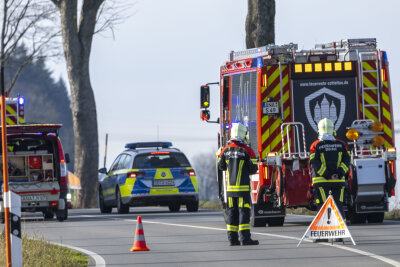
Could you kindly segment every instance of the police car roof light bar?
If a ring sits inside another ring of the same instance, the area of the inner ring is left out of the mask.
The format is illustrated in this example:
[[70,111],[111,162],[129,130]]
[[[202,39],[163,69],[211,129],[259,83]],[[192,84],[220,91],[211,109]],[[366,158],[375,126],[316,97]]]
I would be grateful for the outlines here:
[[172,147],[172,142],[137,142],[133,143],[129,143],[125,145],[125,148],[129,149],[146,148],[156,147],[167,148]]

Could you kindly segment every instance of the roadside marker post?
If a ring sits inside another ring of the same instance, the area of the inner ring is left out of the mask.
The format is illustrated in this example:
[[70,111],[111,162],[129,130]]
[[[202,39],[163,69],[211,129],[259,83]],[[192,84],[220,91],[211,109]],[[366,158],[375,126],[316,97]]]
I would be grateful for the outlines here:
[[298,248],[301,243],[305,238],[310,239],[321,239],[346,238],[350,238],[353,244],[356,245],[348,229],[346,224],[343,219],[331,194],[329,196],[323,205],[318,213],[315,217],[303,236],[297,246]]
[[11,239],[12,261],[12,266],[23,266],[22,248],[21,225],[21,197],[17,194],[11,191],[10,190],[9,195],[11,200],[10,207],[10,213]]

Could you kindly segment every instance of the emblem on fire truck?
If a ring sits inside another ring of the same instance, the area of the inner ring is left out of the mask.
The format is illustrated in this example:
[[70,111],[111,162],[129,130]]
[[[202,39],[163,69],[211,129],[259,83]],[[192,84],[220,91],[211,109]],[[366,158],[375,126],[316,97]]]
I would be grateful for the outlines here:
[[340,94],[325,87],[324,87],[319,90],[307,96],[304,101],[305,107],[305,111],[307,119],[312,128],[316,132],[318,132],[318,123],[321,119],[326,118],[330,119],[335,125],[335,132],[339,129],[343,121],[344,116],[346,107],[345,102],[345,96]]

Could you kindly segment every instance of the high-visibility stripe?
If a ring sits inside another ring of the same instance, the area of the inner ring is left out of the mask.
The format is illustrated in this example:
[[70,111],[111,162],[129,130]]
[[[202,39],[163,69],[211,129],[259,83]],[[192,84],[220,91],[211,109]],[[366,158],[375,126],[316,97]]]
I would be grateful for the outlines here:
[[340,198],[339,201],[342,202],[343,202],[344,194],[344,187],[342,187],[341,190],[340,194]]
[[342,152],[339,152],[338,155],[337,167],[338,169],[341,163],[342,156]]
[[239,201],[238,205],[240,209],[241,208],[243,207],[243,198],[241,197],[239,197],[238,203]]
[[311,153],[310,156],[310,160],[314,159],[315,155],[315,153]]
[[325,160],[324,153],[321,153],[321,166],[319,170],[318,169],[317,173],[322,176],[324,173],[326,169],[326,164]]
[[227,230],[233,232],[237,232],[238,230],[238,226],[232,225],[227,225]]
[[243,186],[229,186],[228,184],[227,191],[232,192],[243,192],[250,191],[250,187],[249,185]]
[[321,187],[319,188],[321,197],[323,202],[327,201],[326,200],[326,197],[324,189]]
[[240,224],[239,227],[239,231],[248,230],[250,230],[250,225],[248,224]]
[[345,183],[345,180],[344,179],[340,179],[328,180],[322,177],[316,177],[312,178],[312,185],[319,183]]
[[239,169],[236,180],[236,186],[240,186],[241,182],[241,175],[243,167],[244,161],[245,160],[240,160],[239,165]]
[[341,167],[345,172],[346,174],[348,170],[348,167],[342,162],[340,166],[341,166]]
[[232,197],[228,197],[228,208],[232,208],[233,206],[233,202]]

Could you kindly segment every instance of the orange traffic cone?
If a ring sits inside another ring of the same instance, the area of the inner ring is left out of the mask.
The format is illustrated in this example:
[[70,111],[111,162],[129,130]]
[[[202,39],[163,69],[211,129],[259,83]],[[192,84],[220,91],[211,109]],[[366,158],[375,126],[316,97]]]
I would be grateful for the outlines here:
[[134,241],[133,246],[130,250],[131,251],[148,251],[150,250],[146,245],[143,228],[141,216],[138,216],[137,219],[137,224]]

